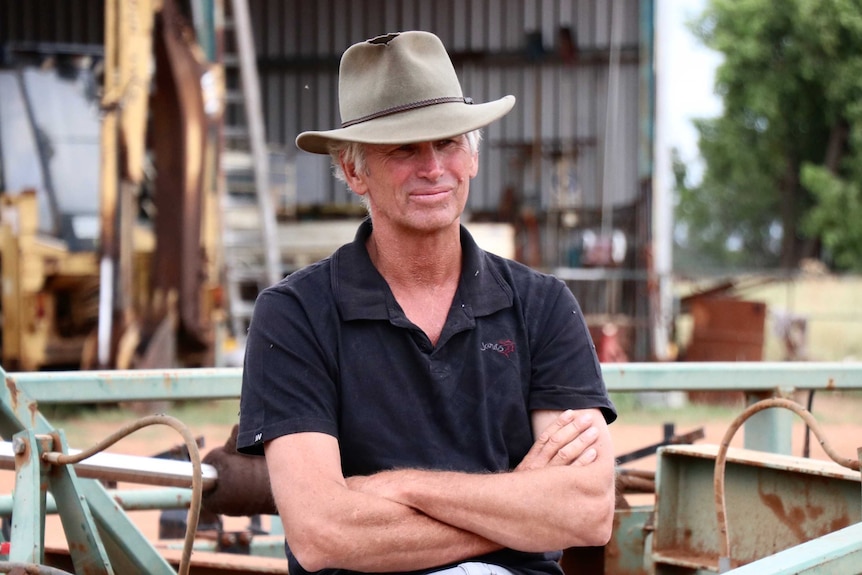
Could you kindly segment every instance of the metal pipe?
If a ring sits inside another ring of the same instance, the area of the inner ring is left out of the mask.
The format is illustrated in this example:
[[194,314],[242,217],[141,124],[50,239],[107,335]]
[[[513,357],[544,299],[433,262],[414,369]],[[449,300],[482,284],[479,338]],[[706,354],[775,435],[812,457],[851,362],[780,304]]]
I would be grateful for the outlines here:
[[[191,486],[193,475],[193,467],[192,462],[102,452],[96,453],[74,464],[76,474],[82,478],[160,486],[186,488]],[[0,469],[15,470],[14,446],[12,442],[0,442]],[[218,478],[217,470],[212,465],[202,464],[202,486],[204,491],[214,488]],[[61,456],[77,456],[82,450],[70,449],[68,454],[50,452],[43,455],[44,460],[51,464],[56,463]]]
[[[184,509],[189,507],[191,499],[191,490],[184,488],[165,488],[163,489],[141,489],[109,490],[108,493],[121,508],[127,511],[138,511],[168,509]],[[0,516],[7,517],[12,514],[14,495],[2,495],[0,499]],[[45,514],[57,514],[56,500],[49,491],[46,496]]]
[[[862,363],[840,362],[684,362],[675,363],[633,362],[616,364],[602,364],[601,369],[608,391],[615,392],[664,391],[742,391],[843,390],[862,389]],[[7,381],[13,381],[40,404],[114,403],[124,401],[173,401],[197,399],[239,399],[242,374],[242,368],[186,368],[182,369],[70,371],[64,372],[7,372]]]

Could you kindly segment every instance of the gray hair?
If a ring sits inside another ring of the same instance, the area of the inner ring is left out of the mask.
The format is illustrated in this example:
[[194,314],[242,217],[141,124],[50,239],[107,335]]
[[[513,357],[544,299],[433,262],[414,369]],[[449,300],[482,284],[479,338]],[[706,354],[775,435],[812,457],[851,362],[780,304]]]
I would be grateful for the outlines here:
[[[342,156],[346,163],[351,163],[355,165],[356,172],[365,171],[365,144],[356,142],[336,141],[331,141],[329,145],[329,153],[331,158],[334,177],[340,181],[347,183],[346,177],[341,166],[341,162]],[[482,136],[481,129],[477,129],[465,134],[471,153],[478,153]]]

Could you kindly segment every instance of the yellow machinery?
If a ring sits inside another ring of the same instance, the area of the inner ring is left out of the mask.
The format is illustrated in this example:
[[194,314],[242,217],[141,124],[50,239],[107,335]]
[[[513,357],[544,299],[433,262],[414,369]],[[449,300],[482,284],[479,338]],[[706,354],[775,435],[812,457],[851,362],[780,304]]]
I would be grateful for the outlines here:
[[2,269],[2,366],[23,371],[69,368],[191,367],[213,365],[216,328],[221,320],[219,289],[219,146],[222,92],[221,68],[207,61],[195,40],[194,32],[175,0],[106,1],[105,9],[105,41],[102,47],[68,47],[13,50],[13,65],[0,70],[0,265]]

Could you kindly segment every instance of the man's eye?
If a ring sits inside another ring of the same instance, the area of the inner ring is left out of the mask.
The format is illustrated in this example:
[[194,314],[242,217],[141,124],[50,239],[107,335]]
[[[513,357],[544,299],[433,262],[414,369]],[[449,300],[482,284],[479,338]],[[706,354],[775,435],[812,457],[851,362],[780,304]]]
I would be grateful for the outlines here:
[[437,142],[436,146],[440,149],[448,148],[458,143],[454,140],[450,139],[445,139],[447,140],[441,140]]

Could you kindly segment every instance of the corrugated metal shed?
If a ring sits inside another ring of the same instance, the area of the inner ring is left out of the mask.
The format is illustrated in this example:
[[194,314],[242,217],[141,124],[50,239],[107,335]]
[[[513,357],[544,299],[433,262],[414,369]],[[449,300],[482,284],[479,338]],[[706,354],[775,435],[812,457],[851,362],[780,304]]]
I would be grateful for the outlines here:
[[10,41],[21,43],[34,43],[103,44],[104,0],[78,0],[71,2],[67,0],[0,0],[0,46]]
[[440,36],[449,51],[467,95],[480,102],[512,94],[518,99],[514,111],[485,130],[480,173],[472,184],[468,210],[470,218],[512,222],[516,230],[516,258],[533,266],[548,269],[586,266],[587,235],[607,239],[614,231],[625,238],[624,259],[608,270],[592,269],[582,276],[574,272],[567,281],[586,311],[596,315],[598,323],[623,320],[632,336],[629,358],[649,358],[650,298],[648,284],[651,213],[653,96],[653,0],[262,0],[251,2],[269,139],[282,147],[296,166],[296,198],[299,205],[337,205],[356,201],[352,194],[331,177],[328,158],[298,152],[292,142],[300,131],[335,128],[340,124],[337,106],[337,69],[340,55],[349,45],[384,33],[410,29],[428,30]]
[[[516,231],[518,259],[536,267],[554,269],[560,266],[576,271],[567,280],[586,311],[611,317],[623,316],[632,320],[637,349],[630,350],[633,360],[648,357],[649,300],[648,282],[651,215],[653,98],[653,0],[250,0],[261,81],[268,142],[286,154],[295,173],[297,203],[315,212],[357,202],[331,175],[327,158],[299,152],[292,141],[303,130],[332,128],[340,124],[337,107],[337,68],[341,52],[353,43],[395,30],[420,29],[437,33],[447,45],[467,95],[481,102],[511,94],[518,98],[514,111],[485,130],[480,173],[472,184],[468,215],[474,219],[512,222]],[[104,15],[103,0],[0,0],[0,46],[7,42],[101,44]],[[582,277],[576,272],[584,266],[585,236],[592,233],[607,237],[614,229],[626,239],[624,260],[609,268],[591,269]],[[217,8],[228,6],[227,0],[213,0]],[[185,0],[192,5],[207,0]]]
[[[524,206],[542,215],[560,211],[577,211],[580,221],[595,223],[597,210],[606,219],[616,219],[610,209],[632,208],[642,196],[644,173],[644,115],[652,112],[642,102],[651,100],[650,87],[643,79],[644,51],[643,11],[653,0],[253,0],[251,6],[263,92],[268,139],[298,162],[299,182],[296,198],[300,204],[340,203],[352,200],[347,191],[330,177],[326,160],[297,152],[292,141],[301,130],[335,128],[340,122],[337,109],[337,66],[341,52],[352,43],[394,30],[421,29],[437,33],[447,46],[461,78],[466,94],[481,102],[513,93],[519,101],[511,114],[486,129],[480,174],[474,182],[469,210],[492,218],[499,212],[508,190]],[[32,0],[27,2],[0,0],[0,42],[100,44],[102,40],[103,1]],[[614,224],[634,223],[631,217],[621,216]]]
[[519,99],[514,112],[486,130],[481,171],[473,185],[470,209],[476,212],[497,212],[506,187],[512,187],[524,202],[541,212],[565,208],[594,210],[609,205],[619,207],[632,204],[639,197],[640,105],[642,94],[640,72],[641,52],[640,3],[632,1],[580,0],[294,0],[263,0],[251,3],[264,97],[269,140],[282,146],[299,161],[299,203],[336,203],[348,201],[349,194],[329,177],[326,159],[307,157],[294,151],[293,138],[303,130],[332,128],[340,124],[337,108],[337,67],[340,54],[351,44],[390,31],[421,29],[437,33],[448,47],[467,95],[481,102],[512,93]]

